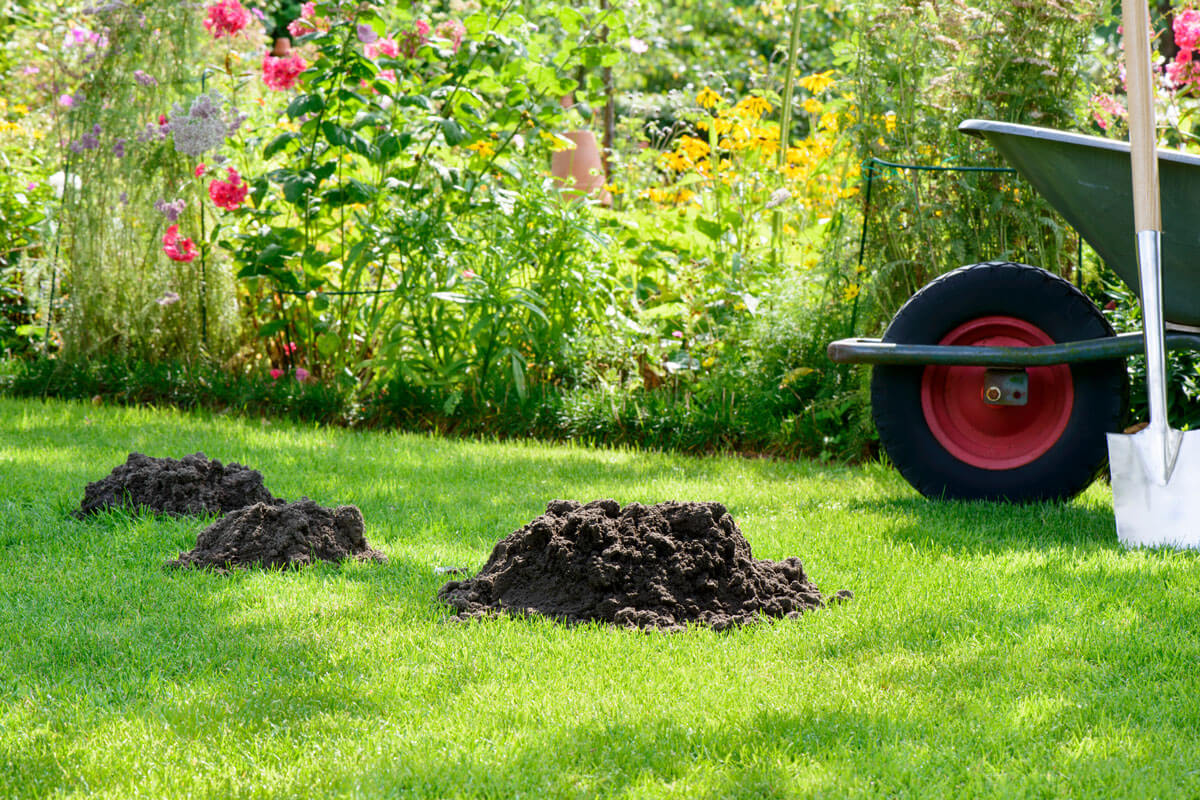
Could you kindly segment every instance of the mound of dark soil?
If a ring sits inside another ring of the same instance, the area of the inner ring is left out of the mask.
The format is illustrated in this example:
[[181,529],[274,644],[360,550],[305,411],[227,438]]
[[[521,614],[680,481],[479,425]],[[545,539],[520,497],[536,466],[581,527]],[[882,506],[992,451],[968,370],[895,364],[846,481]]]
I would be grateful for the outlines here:
[[[622,626],[676,630],[692,621],[721,629],[754,621],[757,616],[793,617],[807,609],[825,605],[819,589],[809,581],[798,558],[777,562],[753,559],[749,544],[721,503],[663,503],[649,506],[633,503],[622,509],[615,500],[599,500],[586,504],[559,500],[549,503],[546,512],[498,543],[482,570],[473,579],[447,582],[437,595],[464,619],[497,613],[538,614],[570,622],[602,621]],[[849,598],[850,592],[839,592],[835,599]]]
[[365,539],[363,517],[356,506],[341,506],[334,509],[324,508],[306,497],[294,503],[279,505],[260,503],[232,512],[215,522],[199,534],[196,547],[166,565],[174,567],[212,568],[222,573],[229,569],[257,566],[268,568],[286,568],[307,566],[321,560],[335,562],[351,558],[383,562],[387,557],[369,546]]
[[131,453],[125,463],[117,467],[105,478],[87,485],[81,506],[74,514],[80,518],[103,510],[122,508],[132,512],[151,511],[177,516],[227,512],[257,503],[279,504],[285,502],[273,496],[264,486],[262,475],[257,471],[236,463],[224,465],[219,460],[210,460],[201,452],[179,459],[151,457],[140,453]]

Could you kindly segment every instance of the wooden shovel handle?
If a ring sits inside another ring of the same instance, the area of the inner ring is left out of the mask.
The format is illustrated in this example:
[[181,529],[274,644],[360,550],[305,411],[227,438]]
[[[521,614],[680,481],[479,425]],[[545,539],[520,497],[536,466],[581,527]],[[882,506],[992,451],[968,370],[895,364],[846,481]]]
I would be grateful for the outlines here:
[[1130,137],[1131,149],[1135,231],[1151,230],[1162,231],[1156,148],[1155,120],[1151,71],[1150,26],[1147,0],[1123,0],[1122,5]]

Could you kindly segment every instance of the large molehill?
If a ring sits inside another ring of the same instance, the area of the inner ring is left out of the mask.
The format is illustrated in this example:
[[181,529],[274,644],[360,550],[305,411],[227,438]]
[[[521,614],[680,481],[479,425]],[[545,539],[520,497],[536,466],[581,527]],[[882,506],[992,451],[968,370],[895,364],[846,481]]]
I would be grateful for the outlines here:
[[[623,508],[614,500],[599,500],[584,504],[559,499],[548,504],[546,512],[498,543],[482,570],[470,580],[446,582],[437,595],[463,619],[498,613],[542,615],[571,623],[595,621],[630,627],[677,630],[692,622],[722,629],[767,617],[790,617],[825,604],[825,598],[809,579],[797,557],[778,562],[754,559],[747,541],[722,503],[670,502],[647,506],[633,502]],[[835,599],[849,598],[850,592],[838,592]]]

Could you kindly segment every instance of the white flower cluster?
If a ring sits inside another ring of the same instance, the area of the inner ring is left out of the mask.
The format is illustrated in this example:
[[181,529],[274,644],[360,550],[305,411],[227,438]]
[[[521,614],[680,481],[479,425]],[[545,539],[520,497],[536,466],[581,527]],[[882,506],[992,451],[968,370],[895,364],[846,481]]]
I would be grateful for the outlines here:
[[193,101],[190,108],[186,110],[179,104],[174,105],[171,118],[167,126],[173,137],[176,150],[189,156],[198,157],[223,145],[227,136],[232,134],[240,123],[242,117],[233,108],[228,115],[225,111],[226,100],[218,91],[197,96]]

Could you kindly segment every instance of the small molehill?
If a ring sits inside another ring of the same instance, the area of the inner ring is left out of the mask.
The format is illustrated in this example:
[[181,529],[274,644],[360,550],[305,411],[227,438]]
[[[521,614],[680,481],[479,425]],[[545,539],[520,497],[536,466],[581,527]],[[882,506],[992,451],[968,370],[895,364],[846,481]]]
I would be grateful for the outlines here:
[[364,523],[360,509],[351,505],[328,509],[307,498],[281,506],[259,503],[230,513],[199,533],[196,547],[168,563],[169,567],[210,568],[222,573],[234,568],[288,568],[308,566],[319,561],[339,562],[349,558],[385,562],[387,557],[369,546],[364,536]]
[[134,452],[104,479],[87,484],[81,507],[73,513],[78,519],[101,511],[120,508],[135,513],[147,511],[177,516],[190,515],[221,514],[257,503],[278,504],[285,502],[273,496],[264,485],[262,475],[257,471],[236,463],[225,465],[198,452],[180,459],[157,458]]
[[[629,627],[677,630],[692,622],[720,629],[766,617],[795,617],[805,610],[826,605],[818,588],[809,581],[798,558],[775,562],[752,558],[751,548],[722,503],[672,502],[647,506],[633,502],[622,509],[615,500],[599,500],[585,504],[559,500],[549,503],[546,512],[498,543],[482,570],[472,579],[445,583],[437,595],[463,619],[501,613],[541,615],[572,623],[598,621]],[[834,599],[848,599],[850,592],[839,592]]]

